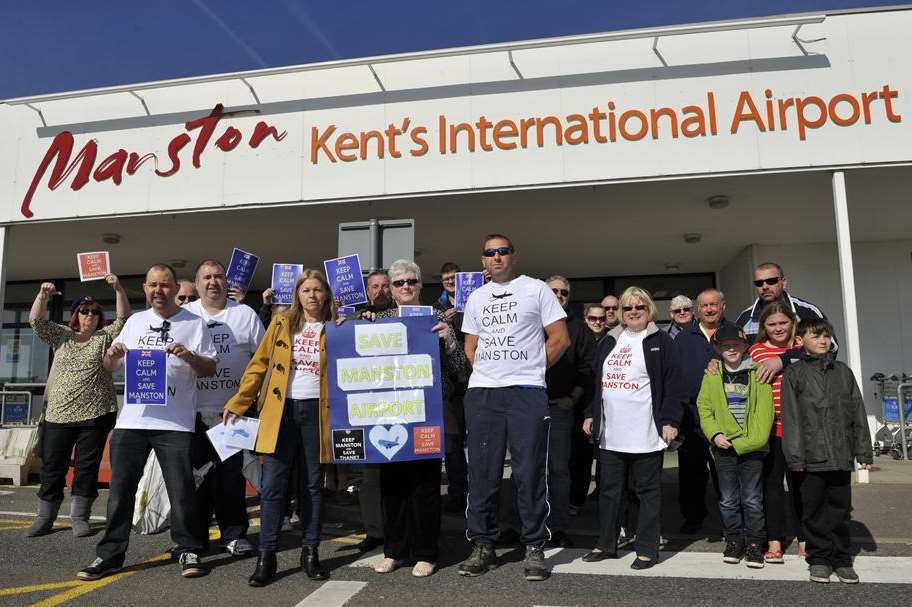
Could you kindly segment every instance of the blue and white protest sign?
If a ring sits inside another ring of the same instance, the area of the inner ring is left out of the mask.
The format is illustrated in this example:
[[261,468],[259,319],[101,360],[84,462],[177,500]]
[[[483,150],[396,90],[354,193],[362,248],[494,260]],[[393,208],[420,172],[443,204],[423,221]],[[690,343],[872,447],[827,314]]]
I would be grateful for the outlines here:
[[438,322],[434,316],[379,319],[375,322],[349,321],[340,325],[326,324],[327,377],[329,381],[330,426],[334,463],[380,463],[427,459],[440,459],[443,455],[443,422],[439,338],[431,329]]
[[161,349],[131,349],[126,353],[125,368],[125,388],[124,401],[126,405],[146,405],[167,406],[167,353]]
[[368,301],[360,264],[359,256],[356,254],[324,261],[324,269],[334,298],[343,306],[350,306],[369,302]]
[[355,314],[356,310],[355,306],[339,306],[337,309],[337,316],[340,318],[346,318],[354,314]]
[[294,292],[293,294],[294,286],[303,270],[303,264],[284,264],[274,263],[272,270],[272,278],[271,287],[273,290],[273,303],[280,305],[291,305],[293,301]]
[[258,256],[234,247],[226,273],[226,277],[229,287],[234,287],[245,292],[248,290],[253,278],[259,260]]
[[463,312],[469,296],[473,291],[484,285],[484,277],[482,272],[456,272],[455,277],[456,288],[455,295],[455,305],[457,312]]
[[434,310],[432,306],[416,305],[400,305],[398,308],[398,316],[401,317],[434,316]]

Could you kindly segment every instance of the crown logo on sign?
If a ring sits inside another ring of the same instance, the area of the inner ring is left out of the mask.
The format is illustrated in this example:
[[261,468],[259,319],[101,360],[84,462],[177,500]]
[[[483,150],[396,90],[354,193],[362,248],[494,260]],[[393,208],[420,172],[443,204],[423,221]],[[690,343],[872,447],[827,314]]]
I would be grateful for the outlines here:
[[620,353],[625,354],[631,352],[631,347],[629,346],[625,346],[620,349]]
[[141,351],[141,356],[146,357],[150,357],[151,355],[151,351]]

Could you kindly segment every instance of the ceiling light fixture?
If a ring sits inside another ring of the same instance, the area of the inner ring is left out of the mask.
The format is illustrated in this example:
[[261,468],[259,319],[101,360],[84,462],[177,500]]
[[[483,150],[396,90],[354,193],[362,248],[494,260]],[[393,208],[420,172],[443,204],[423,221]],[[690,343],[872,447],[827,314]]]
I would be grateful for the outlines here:
[[685,233],[683,236],[684,243],[691,244],[699,243],[703,236],[699,233]]
[[724,195],[715,195],[707,198],[707,201],[710,208],[716,210],[725,208],[729,206],[730,202],[728,196]]
[[114,233],[106,233],[102,235],[102,241],[107,244],[118,244],[121,240],[121,235]]

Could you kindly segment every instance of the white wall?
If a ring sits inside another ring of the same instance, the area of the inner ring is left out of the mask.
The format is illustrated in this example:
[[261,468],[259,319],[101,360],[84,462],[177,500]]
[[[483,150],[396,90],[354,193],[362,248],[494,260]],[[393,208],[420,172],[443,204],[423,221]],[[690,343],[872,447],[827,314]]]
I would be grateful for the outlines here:
[[[860,331],[863,377],[858,378],[864,392],[869,413],[879,414],[879,403],[873,400],[872,385],[868,378],[876,372],[912,372],[912,309],[907,302],[912,302],[912,240],[853,243],[853,252]],[[833,324],[838,338],[845,341],[845,329],[836,243],[815,243],[802,245],[773,246],[756,245],[756,261],[773,261],[782,265],[789,282],[791,293],[809,301],[821,308]],[[744,271],[740,280],[750,286],[750,261],[745,270],[745,257],[750,260],[750,246],[742,251],[719,271],[720,285],[731,300],[738,291],[738,267]]]
[[736,256],[718,271],[718,287],[725,293],[727,309],[726,317],[732,321],[736,320],[741,311],[753,303],[755,295],[749,280],[754,265],[752,251],[752,246],[746,246]]

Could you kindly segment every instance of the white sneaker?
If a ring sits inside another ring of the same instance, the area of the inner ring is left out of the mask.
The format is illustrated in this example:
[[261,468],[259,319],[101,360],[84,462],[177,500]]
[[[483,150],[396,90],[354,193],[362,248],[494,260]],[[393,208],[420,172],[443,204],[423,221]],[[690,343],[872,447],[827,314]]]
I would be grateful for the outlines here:
[[224,545],[225,550],[234,556],[246,556],[252,554],[255,550],[252,544],[245,538],[238,538],[240,539],[233,540]]

